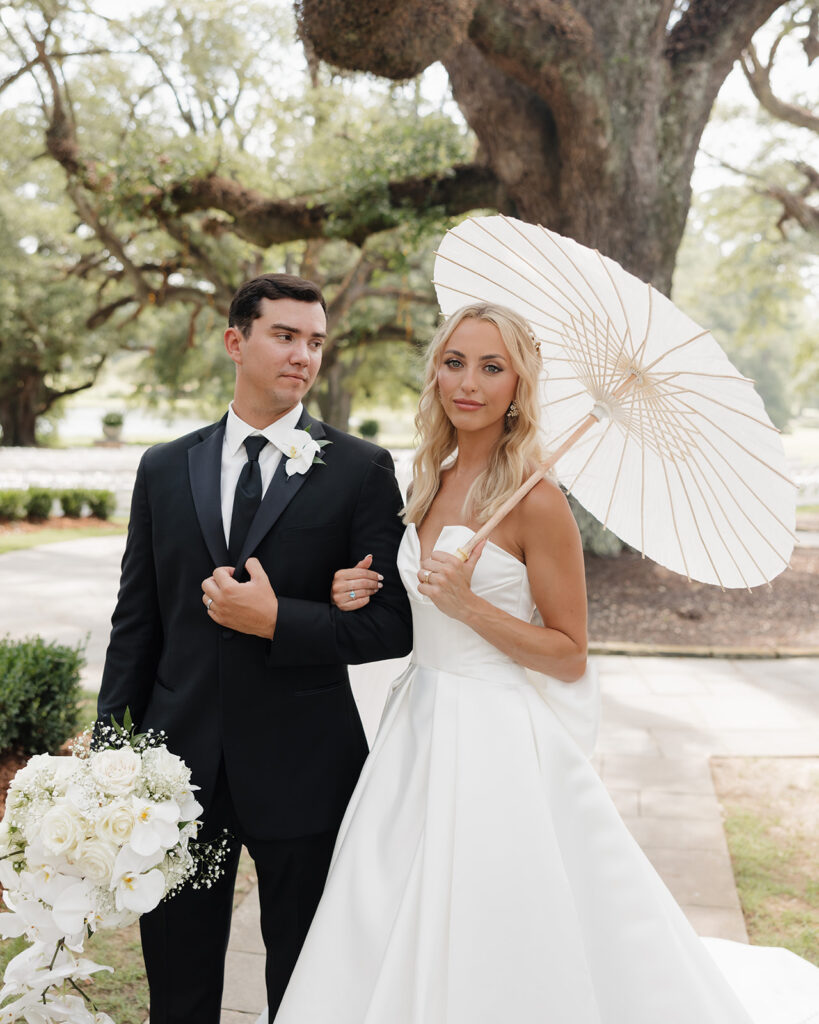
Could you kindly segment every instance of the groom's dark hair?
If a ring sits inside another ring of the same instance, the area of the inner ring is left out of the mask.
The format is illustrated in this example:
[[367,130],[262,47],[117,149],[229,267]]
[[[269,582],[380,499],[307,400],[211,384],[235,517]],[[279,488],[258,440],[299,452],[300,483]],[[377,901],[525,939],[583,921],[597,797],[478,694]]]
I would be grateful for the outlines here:
[[246,338],[250,331],[253,320],[260,316],[260,305],[263,298],[273,300],[288,298],[307,303],[320,303],[326,314],[326,303],[319,287],[311,281],[292,275],[271,273],[262,275],[244,283],[233,296],[228,315],[228,325],[237,328]]

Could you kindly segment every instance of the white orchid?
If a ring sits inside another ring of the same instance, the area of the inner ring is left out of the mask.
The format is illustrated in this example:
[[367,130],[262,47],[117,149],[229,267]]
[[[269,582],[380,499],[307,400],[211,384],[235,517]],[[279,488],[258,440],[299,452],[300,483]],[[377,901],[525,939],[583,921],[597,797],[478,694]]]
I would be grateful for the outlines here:
[[118,910],[129,910],[139,914],[147,913],[158,905],[165,892],[165,877],[159,869],[153,869],[141,875],[135,872],[126,872],[118,879],[115,889],[116,905]]
[[130,838],[130,847],[140,856],[150,856],[159,851],[172,848],[179,841],[179,806],[175,801],[169,800],[157,803],[136,798],[133,804],[135,815],[135,822]]
[[89,881],[84,880],[75,882],[64,889],[55,901],[51,911],[54,921],[64,936],[72,937],[80,933],[88,922],[93,919],[94,911],[94,885]]
[[322,445],[310,436],[309,431],[302,429],[294,428],[285,432],[282,438],[275,441],[275,442],[287,459],[284,470],[289,478],[296,473],[305,474],[314,462],[321,462],[319,455]]

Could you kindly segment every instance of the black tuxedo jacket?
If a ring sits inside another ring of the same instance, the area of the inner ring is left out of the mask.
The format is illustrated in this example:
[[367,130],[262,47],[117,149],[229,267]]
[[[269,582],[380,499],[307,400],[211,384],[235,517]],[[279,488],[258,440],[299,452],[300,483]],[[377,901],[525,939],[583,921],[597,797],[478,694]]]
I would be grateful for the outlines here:
[[[291,838],[331,830],[338,826],[367,753],[367,744],[348,681],[347,664],[402,656],[412,648],[409,605],[396,569],[396,553],[404,529],[397,514],[402,503],[388,452],[316,421],[305,412],[298,425],[310,428],[311,437],[333,442],[322,450],[326,465],[316,464],[305,474],[286,477],[283,456],[251,526],[238,565],[251,555],[259,558],[279,599],[278,620],[273,641],[222,628],[206,614],[200,585],[217,566],[229,564],[221,515],[220,476],[225,421],[146,451],[138,467],[120,585],[98,703],[99,720],[121,719],[127,705],[139,730],[166,730],[168,747],[188,763],[206,813],[222,756],[236,812],[249,835],[259,839]],[[354,564],[369,552],[383,577],[383,588],[363,610],[342,614],[329,601],[333,572]]]

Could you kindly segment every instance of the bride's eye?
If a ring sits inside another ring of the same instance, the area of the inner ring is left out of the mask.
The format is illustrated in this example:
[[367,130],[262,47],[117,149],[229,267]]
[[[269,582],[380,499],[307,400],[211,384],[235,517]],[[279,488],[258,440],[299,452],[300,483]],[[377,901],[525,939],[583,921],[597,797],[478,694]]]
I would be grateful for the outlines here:
[[454,357],[445,360],[444,365],[452,369],[457,369],[462,367],[462,362],[458,359]]
[[503,368],[495,364],[487,364],[484,368],[488,371],[493,374],[503,372]]

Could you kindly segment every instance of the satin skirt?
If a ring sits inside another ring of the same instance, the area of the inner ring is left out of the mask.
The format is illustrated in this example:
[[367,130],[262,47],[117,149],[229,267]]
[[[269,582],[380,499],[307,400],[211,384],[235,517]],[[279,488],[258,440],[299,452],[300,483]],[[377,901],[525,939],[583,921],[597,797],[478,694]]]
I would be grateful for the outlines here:
[[[519,668],[493,665],[478,677],[413,665],[393,686],[376,740],[340,830],[324,894],[275,1024],[722,1024],[806,1024],[819,1021],[819,972],[791,954],[717,942],[709,948],[700,940],[620,818],[595,770]],[[782,955],[749,966],[748,953]],[[773,989],[762,980],[769,966],[781,983]],[[798,975],[804,990],[783,999]],[[778,992],[765,1004],[760,992]]]

